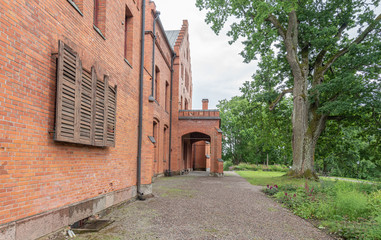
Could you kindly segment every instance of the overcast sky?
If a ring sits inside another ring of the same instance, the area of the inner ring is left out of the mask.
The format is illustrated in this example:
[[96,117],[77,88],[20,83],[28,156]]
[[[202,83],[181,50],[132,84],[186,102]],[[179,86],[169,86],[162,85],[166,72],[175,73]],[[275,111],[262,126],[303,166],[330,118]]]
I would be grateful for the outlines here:
[[240,94],[239,89],[245,81],[250,80],[252,75],[256,69],[256,62],[248,64],[243,63],[243,59],[239,54],[243,48],[241,44],[237,43],[232,45],[228,45],[229,38],[222,31],[218,37],[205,22],[205,12],[200,12],[195,6],[195,0],[154,0],[157,10],[161,12],[160,17],[165,30],[180,30],[182,25],[182,20],[187,19],[189,23],[191,60],[192,64],[193,92],[193,109],[201,109],[201,101],[204,97],[209,99],[209,109],[216,108],[216,104],[218,104],[218,100],[229,99],[233,96]]

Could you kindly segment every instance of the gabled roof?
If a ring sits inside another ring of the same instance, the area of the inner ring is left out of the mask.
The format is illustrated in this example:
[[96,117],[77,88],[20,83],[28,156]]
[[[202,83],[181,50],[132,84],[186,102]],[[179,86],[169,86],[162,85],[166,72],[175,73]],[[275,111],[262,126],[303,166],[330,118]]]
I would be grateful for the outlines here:
[[180,32],[180,30],[171,30],[169,31],[165,31],[165,33],[167,36],[169,42],[172,48],[173,49],[177,40],[178,36]]

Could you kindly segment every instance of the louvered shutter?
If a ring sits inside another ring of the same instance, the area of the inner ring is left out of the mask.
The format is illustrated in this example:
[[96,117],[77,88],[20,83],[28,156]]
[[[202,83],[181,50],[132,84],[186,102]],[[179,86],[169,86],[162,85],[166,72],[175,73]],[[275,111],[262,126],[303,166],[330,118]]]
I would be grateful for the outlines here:
[[91,145],[92,143],[92,118],[93,112],[92,107],[93,103],[92,88],[92,74],[84,70],[82,72],[81,96],[80,122],[80,143]]
[[104,82],[98,79],[97,78],[96,73],[95,75],[95,79],[92,80],[94,81],[96,88],[95,86],[94,97],[95,101],[93,107],[94,113],[93,117],[94,119],[94,123],[93,128],[94,134],[93,145],[98,146],[104,146],[104,130],[105,114],[104,110],[105,106],[104,99],[105,95],[104,93],[105,89]]
[[116,85],[115,87],[108,86],[107,111],[107,119],[106,136],[106,140],[105,145],[108,146],[115,146],[116,118],[116,97],[117,89]]
[[104,81],[98,79],[94,66],[90,72],[83,70],[78,54],[59,40],[59,48],[57,74],[57,90],[56,113],[56,127],[54,140],[59,141],[98,146],[115,146],[116,110],[116,87],[109,86],[108,81],[108,76],[104,76]]
[[57,70],[57,86],[56,109],[56,118],[55,141],[76,142],[78,137],[76,130],[79,126],[78,124],[79,102],[80,104],[79,98],[80,92],[79,88],[81,75],[81,69],[79,57],[73,50],[62,42],[59,40],[59,48]]

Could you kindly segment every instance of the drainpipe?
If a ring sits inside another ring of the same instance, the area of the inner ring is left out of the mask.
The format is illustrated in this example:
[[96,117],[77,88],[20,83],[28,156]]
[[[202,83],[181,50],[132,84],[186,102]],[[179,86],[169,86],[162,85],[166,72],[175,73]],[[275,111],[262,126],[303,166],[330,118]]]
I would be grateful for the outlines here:
[[156,11],[156,16],[153,22],[153,41],[152,58],[152,81],[151,92],[151,96],[149,96],[149,101],[152,102],[154,101],[156,96],[154,98],[154,90],[155,72],[155,51],[156,33],[156,21],[159,19],[160,13],[159,11]]
[[137,191],[138,199],[142,199],[143,192],[142,194],[141,189],[141,165],[142,143],[142,136],[143,108],[143,86],[144,78],[143,80],[144,74],[144,55],[145,33],[145,0],[142,0],[142,16],[141,37],[141,52],[140,57],[141,55],[140,69],[139,90],[139,113],[138,134],[138,146],[137,167]]
[[169,160],[168,158],[169,163],[168,176],[172,176],[171,165],[171,153],[172,127],[172,110],[173,86],[173,75],[174,69],[173,71],[174,59],[176,58],[176,54],[177,53],[173,52],[173,55],[171,59],[171,78],[170,83],[171,81],[170,92],[170,118],[169,135]]

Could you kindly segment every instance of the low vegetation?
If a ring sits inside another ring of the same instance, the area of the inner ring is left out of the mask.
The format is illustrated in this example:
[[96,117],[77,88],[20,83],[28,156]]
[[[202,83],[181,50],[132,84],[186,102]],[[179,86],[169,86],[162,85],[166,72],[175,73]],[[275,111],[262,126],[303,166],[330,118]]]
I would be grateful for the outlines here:
[[365,182],[334,181],[330,180],[311,181],[303,179],[297,179],[288,177],[282,172],[246,171],[238,171],[238,174],[247,179],[251,184],[264,186],[263,192],[279,201],[297,215],[303,218],[312,220],[318,228],[327,230],[331,233],[346,239],[381,239],[381,184],[374,182],[373,183]]
[[268,165],[255,164],[245,163],[241,163],[237,165],[233,165],[232,162],[227,161],[225,162],[224,163],[224,171],[248,171],[246,170],[253,171],[271,171],[282,172],[286,172],[290,169],[285,165],[280,164]]

